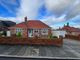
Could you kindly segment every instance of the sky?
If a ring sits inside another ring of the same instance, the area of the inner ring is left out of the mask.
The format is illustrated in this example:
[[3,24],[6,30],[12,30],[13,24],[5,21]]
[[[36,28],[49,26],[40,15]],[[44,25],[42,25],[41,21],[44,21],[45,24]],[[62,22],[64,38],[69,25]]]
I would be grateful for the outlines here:
[[40,20],[50,26],[55,29],[63,26],[68,22],[69,22],[70,26],[78,28],[80,28],[80,0],[0,0],[0,20],[9,20],[13,21],[17,23],[19,23],[23,21],[24,21],[24,17],[27,16],[28,20]]

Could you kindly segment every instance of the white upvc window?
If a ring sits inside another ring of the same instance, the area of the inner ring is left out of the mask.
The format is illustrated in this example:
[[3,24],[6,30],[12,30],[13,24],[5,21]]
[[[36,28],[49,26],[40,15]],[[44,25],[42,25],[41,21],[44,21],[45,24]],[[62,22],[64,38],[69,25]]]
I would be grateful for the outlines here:
[[21,28],[16,28],[16,32],[22,32],[24,30]]
[[37,33],[39,32],[39,29],[35,29],[34,32]]
[[48,29],[41,29],[41,34],[44,35],[48,35]]

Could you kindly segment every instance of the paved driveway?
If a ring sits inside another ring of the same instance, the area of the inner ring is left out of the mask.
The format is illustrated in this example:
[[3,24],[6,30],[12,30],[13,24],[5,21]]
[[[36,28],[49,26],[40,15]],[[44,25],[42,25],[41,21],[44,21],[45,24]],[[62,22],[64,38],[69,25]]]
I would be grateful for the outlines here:
[[38,57],[42,56],[43,57],[54,57],[67,58],[80,58],[80,41],[76,41],[72,40],[64,39],[64,43],[62,47],[50,46],[34,46],[20,45],[0,45],[0,55],[10,55],[14,56],[12,55],[16,56],[14,55],[19,56],[33,56],[34,58],[34,56]]

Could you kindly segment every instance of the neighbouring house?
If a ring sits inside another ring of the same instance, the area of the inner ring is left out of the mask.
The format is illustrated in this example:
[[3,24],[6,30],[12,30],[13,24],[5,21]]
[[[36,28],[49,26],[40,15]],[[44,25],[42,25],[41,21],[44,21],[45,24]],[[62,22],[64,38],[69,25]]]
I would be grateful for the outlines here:
[[66,36],[64,35],[68,33],[64,30],[56,29],[57,30],[52,30],[52,36],[57,36],[59,38],[61,36],[64,38]]
[[63,30],[67,32],[67,35],[77,35],[75,36],[80,35],[80,29],[78,28],[73,27],[69,26],[69,23],[66,24],[68,25],[64,25],[60,30]]
[[27,17],[23,18],[25,19],[25,21],[15,25],[15,26],[9,28],[11,32],[12,36],[13,35],[17,34],[15,35],[20,34],[21,34],[21,36],[26,38],[31,37],[35,37],[35,36],[44,38],[42,37],[46,37],[45,38],[49,36],[51,33],[51,28],[47,25],[39,20],[27,20]]
[[10,32],[8,27],[10,27],[16,24],[15,22],[10,21],[6,21],[0,20],[0,36],[5,36],[9,37],[10,36]]
[[54,30],[52,30],[52,36],[57,36],[59,39],[59,36],[62,36],[64,39],[65,35],[72,35],[76,36],[80,35],[80,29],[78,28],[72,27],[68,24],[70,23],[68,23],[61,28]]

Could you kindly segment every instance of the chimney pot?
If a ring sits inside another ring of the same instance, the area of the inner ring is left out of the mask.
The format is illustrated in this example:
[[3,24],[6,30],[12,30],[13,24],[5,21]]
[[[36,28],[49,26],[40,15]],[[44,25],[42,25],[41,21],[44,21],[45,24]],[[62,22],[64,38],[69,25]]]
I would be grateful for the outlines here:
[[27,17],[25,17],[25,22],[27,22]]

